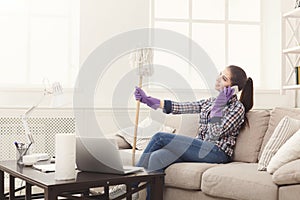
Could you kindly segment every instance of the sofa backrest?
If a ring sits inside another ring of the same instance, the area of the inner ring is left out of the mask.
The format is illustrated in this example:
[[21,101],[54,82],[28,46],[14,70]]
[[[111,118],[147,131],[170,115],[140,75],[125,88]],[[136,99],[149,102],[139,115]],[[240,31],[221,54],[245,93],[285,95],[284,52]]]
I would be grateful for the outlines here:
[[[249,126],[245,127],[245,128],[238,136],[233,159],[234,161],[247,162],[258,162],[258,156],[263,140],[265,134],[268,127],[270,112],[269,110],[252,110],[247,113],[247,117],[249,122]],[[199,118],[199,114],[186,114],[182,115],[167,115],[165,121],[165,125],[172,127],[176,129],[176,134],[180,134],[189,136],[194,137],[196,136],[198,132]]]
[[260,151],[264,136],[268,127],[269,120],[270,116],[270,111],[268,110],[251,110],[246,114],[248,121],[249,125],[244,128],[239,134],[237,138],[236,144],[234,152],[233,161],[247,162],[251,162],[253,163],[258,161],[258,156]]
[[166,116],[164,124],[167,126],[169,126],[176,129],[175,133],[192,137],[194,137],[197,135],[198,131],[199,119],[199,115],[197,114],[192,114],[174,115],[170,115],[172,114]]
[[[241,131],[237,139],[233,159],[233,161],[244,162],[256,162],[258,161],[265,146],[281,119],[285,116],[289,116],[296,119],[300,119],[300,108],[287,108],[277,107],[271,110],[265,109],[252,109],[247,113],[247,117],[249,122],[249,126],[246,126],[244,130]],[[176,133],[189,136],[194,137],[196,136],[199,122],[199,114],[186,114],[184,115],[168,115],[165,121],[165,125],[176,128]]]
[[[240,135],[238,136],[233,159],[234,161],[247,162],[258,162],[258,156],[263,140],[265,134],[268,127],[269,120],[270,116],[270,110],[252,110],[247,113],[247,117],[249,122],[249,126],[245,127],[245,129],[241,131]],[[167,115],[165,121],[165,125],[176,128],[176,133],[179,134],[194,137],[196,136],[198,132],[199,118],[199,114],[186,114],[182,115]]]

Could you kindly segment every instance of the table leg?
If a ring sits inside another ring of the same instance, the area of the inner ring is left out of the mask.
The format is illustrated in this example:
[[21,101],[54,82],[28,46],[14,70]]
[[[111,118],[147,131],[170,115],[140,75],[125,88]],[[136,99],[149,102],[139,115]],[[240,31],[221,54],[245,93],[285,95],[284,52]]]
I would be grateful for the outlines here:
[[4,182],[5,184],[4,179],[4,172],[2,171],[0,171],[0,199],[4,199]]
[[15,198],[15,176],[14,178],[11,174],[9,177],[9,200],[14,200]]
[[89,189],[84,191],[83,191],[81,195],[81,197],[84,197],[82,198],[87,197],[90,195],[90,190]]
[[150,187],[151,194],[150,196],[151,198],[151,200],[163,200],[163,193],[164,181],[164,177],[158,176],[159,177],[155,177],[154,179],[150,184],[151,189]]
[[31,188],[32,190],[32,185],[26,182],[25,191],[26,192],[25,195],[25,200],[31,200],[32,198],[32,193],[30,192],[32,192]]
[[[129,194],[127,193],[131,192],[132,188],[131,189],[131,185],[126,184],[126,193]],[[132,200],[132,195],[128,196],[127,195],[126,200]]]
[[104,187],[104,197],[105,199],[109,199],[109,187],[110,186],[106,185]]
[[58,194],[54,192],[54,191],[49,188],[48,188],[44,190],[45,194],[44,193],[45,197],[44,195],[45,200],[57,200],[58,196]]

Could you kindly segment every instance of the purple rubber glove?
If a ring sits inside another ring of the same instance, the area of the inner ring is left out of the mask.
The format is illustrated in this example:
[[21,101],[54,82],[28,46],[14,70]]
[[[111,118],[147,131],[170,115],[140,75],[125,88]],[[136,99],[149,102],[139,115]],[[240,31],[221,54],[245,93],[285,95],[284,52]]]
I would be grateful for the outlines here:
[[225,87],[219,94],[215,100],[214,104],[211,111],[210,116],[211,118],[215,117],[219,117],[219,118],[223,117],[222,111],[223,109],[226,105],[229,99],[233,96],[234,92],[234,89],[229,86],[230,87]]
[[160,100],[146,95],[144,91],[140,88],[138,87],[137,86],[134,94],[137,101],[138,100],[143,103],[148,105],[150,107],[156,110],[156,109],[160,107]]

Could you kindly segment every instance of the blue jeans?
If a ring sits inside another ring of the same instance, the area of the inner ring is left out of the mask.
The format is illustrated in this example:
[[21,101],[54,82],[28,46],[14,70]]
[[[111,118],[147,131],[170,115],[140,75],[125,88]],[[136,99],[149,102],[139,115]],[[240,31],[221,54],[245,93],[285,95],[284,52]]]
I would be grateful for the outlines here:
[[[181,162],[194,162],[217,163],[228,163],[231,159],[228,155],[217,146],[210,142],[203,141],[203,140],[186,136],[173,134],[169,133],[159,132],[154,135],[141,156],[136,166],[143,167],[149,171],[158,171],[163,172],[165,168],[174,163]],[[147,189],[147,199],[150,199],[149,186]]]

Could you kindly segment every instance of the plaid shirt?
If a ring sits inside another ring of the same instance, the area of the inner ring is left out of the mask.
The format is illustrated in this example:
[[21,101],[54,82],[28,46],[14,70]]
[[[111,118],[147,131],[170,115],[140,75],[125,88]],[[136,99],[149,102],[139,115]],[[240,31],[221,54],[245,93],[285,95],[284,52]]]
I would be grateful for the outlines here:
[[214,103],[215,98],[211,98],[202,100],[195,102],[176,102],[165,100],[164,111],[166,113],[179,114],[183,114],[200,113],[200,118],[197,138],[201,139],[205,141],[209,141],[217,145],[221,149],[229,156],[232,157],[233,155],[233,151],[239,131],[241,126],[244,122],[244,118],[245,110],[243,104],[238,100],[235,94],[228,102],[223,111],[223,116],[220,122],[214,122],[214,123],[210,121],[210,112]]

